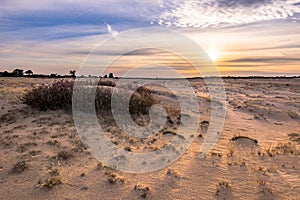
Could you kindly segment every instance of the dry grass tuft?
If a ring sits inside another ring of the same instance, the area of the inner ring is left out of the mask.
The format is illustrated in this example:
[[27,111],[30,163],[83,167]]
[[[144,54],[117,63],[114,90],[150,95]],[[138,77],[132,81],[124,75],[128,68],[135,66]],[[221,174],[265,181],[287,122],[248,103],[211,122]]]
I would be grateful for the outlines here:
[[10,113],[7,113],[3,115],[0,117],[0,124],[4,123],[11,124],[16,122],[16,120],[15,116]]
[[122,184],[126,183],[125,182],[125,178],[121,176],[114,173],[108,172],[104,173],[108,176],[108,179],[107,179],[109,183],[114,184],[118,182]]
[[73,157],[72,153],[71,153],[68,151],[62,151],[58,152],[58,153],[56,157],[56,159],[61,160],[67,160],[71,158],[72,157]]
[[148,186],[140,184],[138,184],[134,186],[134,190],[139,192],[140,193],[140,197],[142,198],[146,198],[148,193],[149,193],[150,189]]
[[230,188],[230,184],[229,183],[225,181],[222,181],[218,183],[218,186],[226,188]]
[[13,168],[12,167],[12,172],[15,173],[21,173],[27,169],[28,167],[27,163],[25,162],[27,161],[22,160],[24,161],[21,161],[17,162]]
[[43,182],[37,184],[39,185],[43,188],[51,189],[56,186],[62,184],[62,182],[60,178],[61,177],[53,176],[55,177],[51,177],[44,181],[45,182]]
[[300,119],[300,116],[296,111],[288,110],[287,113],[291,118],[296,119]]

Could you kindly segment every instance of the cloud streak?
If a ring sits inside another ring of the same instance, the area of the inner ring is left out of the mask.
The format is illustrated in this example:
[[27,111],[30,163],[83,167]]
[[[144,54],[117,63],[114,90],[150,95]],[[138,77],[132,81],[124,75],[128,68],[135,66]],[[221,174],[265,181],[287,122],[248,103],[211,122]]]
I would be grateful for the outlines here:
[[118,32],[112,28],[112,26],[108,24],[106,24],[107,28],[107,32],[113,37],[116,37],[118,34]]
[[267,20],[282,19],[287,19],[300,12],[300,8],[297,4],[300,0],[288,0],[284,1],[280,0],[207,0],[203,1],[193,0],[188,0],[181,3],[174,8],[166,10],[156,22],[163,25],[179,27],[204,27],[215,26],[223,24],[240,24],[258,22]]

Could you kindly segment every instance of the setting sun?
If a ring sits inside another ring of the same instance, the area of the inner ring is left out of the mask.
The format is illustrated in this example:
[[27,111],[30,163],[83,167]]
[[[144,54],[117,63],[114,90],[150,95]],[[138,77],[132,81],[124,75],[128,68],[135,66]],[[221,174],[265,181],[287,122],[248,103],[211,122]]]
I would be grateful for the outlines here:
[[221,53],[220,52],[219,50],[215,49],[211,49],[207,51],[207,54],[214,63],[218,58],[219,58]]

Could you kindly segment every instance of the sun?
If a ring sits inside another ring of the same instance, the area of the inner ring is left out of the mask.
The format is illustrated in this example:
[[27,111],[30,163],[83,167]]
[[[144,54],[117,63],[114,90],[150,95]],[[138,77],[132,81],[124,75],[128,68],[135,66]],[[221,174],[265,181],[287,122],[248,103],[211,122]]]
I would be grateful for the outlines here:
[[217,60],[220,56],[221,52],[219,50],[215,49],[211,49],[207,51],[207,53],[210,58],[213,62],[217,61]]

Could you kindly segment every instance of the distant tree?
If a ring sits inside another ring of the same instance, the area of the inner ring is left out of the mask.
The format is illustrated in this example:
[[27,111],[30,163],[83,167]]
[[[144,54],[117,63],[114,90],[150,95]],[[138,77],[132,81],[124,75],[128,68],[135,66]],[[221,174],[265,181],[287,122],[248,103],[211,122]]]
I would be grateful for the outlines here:
[[109,73],[109,78],[114,78],[113,73]]
[[108,76],[105,74],[103,78],[107,78]]
[[5,71],[3,72],[3,76],[7,77],[8,75],[9,77],[9,72]]
[[50,74],[50,77],[53,78],[57,77],[57,73],[53,74]]
[[21,69],[16,69],[12,72],[15,77],[18,77],[23,76],[23,70]]
[[28,70],[24,72],[25,74],[29,75],[33,75],[33,74],[32,70]]
[[73,77],[76,77],[75,73],[77,72],[74,70],[70,70],[69,74]]

